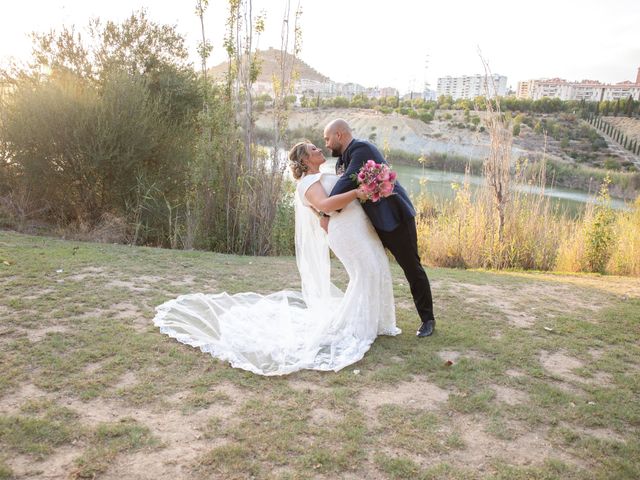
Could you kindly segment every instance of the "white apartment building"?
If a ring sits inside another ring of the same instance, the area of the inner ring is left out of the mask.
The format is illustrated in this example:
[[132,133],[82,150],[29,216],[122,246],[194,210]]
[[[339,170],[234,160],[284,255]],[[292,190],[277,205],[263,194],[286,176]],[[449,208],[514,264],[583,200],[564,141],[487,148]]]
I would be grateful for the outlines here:
[[321,82],[321,81],[302,78],[297,81],[294,87],[295,93],[299,95],[306,95],[314,96],[318,95],[322,97],[332,96],[336,94],[337,88],[337,83],[330,81]]
[[625,81],[612,85],[607,85],[604,89],[602,96],[602,100],[608,100],[627,99],[630,95],[635,100],[640,100],[640,83],[633,83],[629,81]]
[[568,96],[573,100],[595,101],[599,101],[603,85],[599,82],[591,80],[584,80],[581,82],[571,84]]
[[518,82],[517,98],[537,100],[544,98],[558,98],[563,101],[572,100],[598,101],[609,100],[625,99],[630,96],[635,100],[640,100],[640,67],[637,74],[636,82],[626,81],[613,84],[605,84],[595,80],[583,80],[579,82],[569,82],[561,78],[530,80]]
[[479,96],[487,96],[491,97],[498,96],[505,96],[507,88],[507,77],[496,74],[489,76],[479,75],[456,77],[449,76],[438,78],[437,85],[437,96],[451,96],[454,100],[461,99],[473,99]]
[[569,99],[572,91],[570,83],[565,80],[557,78],[552,79],[544,79],[531,82],[530,98],[534,100],[538,100],[544,97],[551,98]]

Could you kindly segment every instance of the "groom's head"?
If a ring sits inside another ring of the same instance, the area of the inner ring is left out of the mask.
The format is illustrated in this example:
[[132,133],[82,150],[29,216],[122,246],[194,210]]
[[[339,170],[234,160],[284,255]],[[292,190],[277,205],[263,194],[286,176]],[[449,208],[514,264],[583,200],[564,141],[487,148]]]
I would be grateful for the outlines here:
[[330,122],[324,129],[324,135],[325,145],[331,152],[332,156],[338,157],[342,154],[353,138],[351,129],[345,120],[341,119],[337,119]]

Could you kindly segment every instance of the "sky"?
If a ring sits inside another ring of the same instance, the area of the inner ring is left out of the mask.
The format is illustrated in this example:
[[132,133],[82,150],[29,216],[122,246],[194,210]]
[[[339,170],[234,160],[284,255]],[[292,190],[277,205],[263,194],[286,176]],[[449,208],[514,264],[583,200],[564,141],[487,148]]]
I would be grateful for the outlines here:
[[[492,73],[506,76],[508,85],[515,89],[519,80],[560,77],[569,80],[590,79],[613,83],[628,80],[635,81],[640,62],[640,0],[603,0],[515,2],[506,0],[444,0],[435,2],[426,0],[300,0],[302,35],[301,59],[321,73],[338,82],[354,82],[369,87],[395,87],[402,93],[421,90],[426,80],[434,90],[439,77],[484,74],[481,56],[486,60]],[[83,29],[91,18],[121,21],[135,10],[145,8],[149,17],[158,23],[175,25],[180,33],[185,36],[195,66],[200,66],[195,47],[201,36],[199,21],[195,14],[195,0],[4,0],[0,20],[0,65],[6,65],[10,59],[23,61],[29,58],[31,48],[30,32],[47,32],[65,25]],[[266,29],[259,39],[258,48],[279,47],[282,21],[286,0],[253,0],[253,12],[266,14]],[[209,65],[225,61],[222,44],[226,17],[227,0],[209,0],[210,5],[205,15],[206,34],[214,49]],[[291,0],[292,10],[298,5],[298,0]]]

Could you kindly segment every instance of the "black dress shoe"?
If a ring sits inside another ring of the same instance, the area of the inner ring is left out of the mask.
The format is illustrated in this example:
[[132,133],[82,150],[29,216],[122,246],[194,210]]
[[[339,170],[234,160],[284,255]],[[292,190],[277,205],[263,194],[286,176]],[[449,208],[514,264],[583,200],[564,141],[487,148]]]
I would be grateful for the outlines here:
[[435,320],[429,320],[422,322],[422,323],[416,334],[419,337],[426,337],[432,335],[434,331],[435,327]]

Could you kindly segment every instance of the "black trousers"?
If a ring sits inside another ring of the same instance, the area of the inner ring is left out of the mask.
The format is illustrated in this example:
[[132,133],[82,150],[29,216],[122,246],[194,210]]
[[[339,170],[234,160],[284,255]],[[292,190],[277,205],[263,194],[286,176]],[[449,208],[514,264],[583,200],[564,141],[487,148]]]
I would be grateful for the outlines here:
[[422,322],[434,319],[432,295],[429,281],[425,271],[421,264],[417,244],[417,234],[415,220],[412,218],[392,231],[388,232],[376,230],[385,248],[389,250],[403,270],[408,281],[415,305]]

